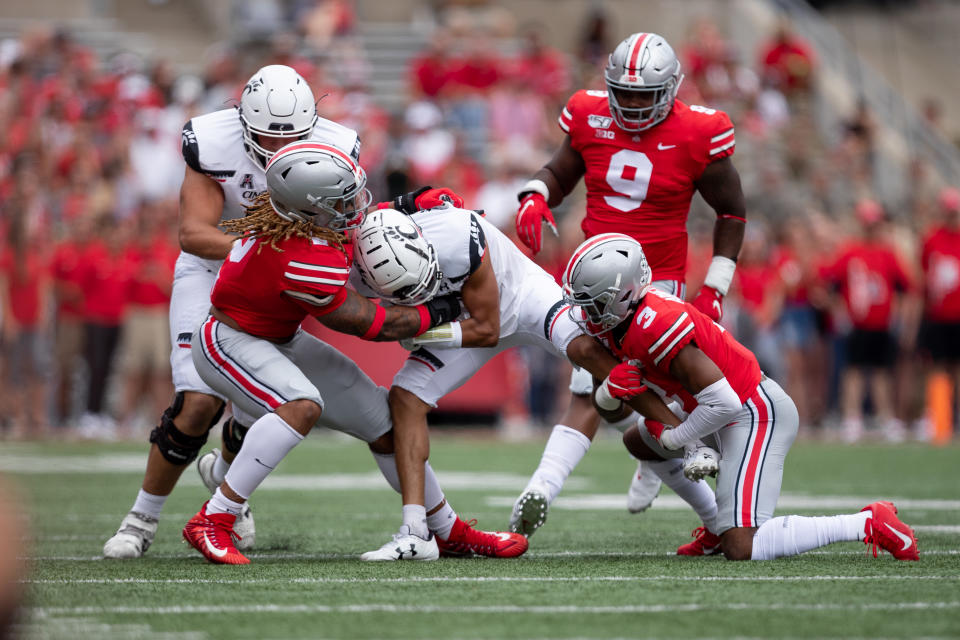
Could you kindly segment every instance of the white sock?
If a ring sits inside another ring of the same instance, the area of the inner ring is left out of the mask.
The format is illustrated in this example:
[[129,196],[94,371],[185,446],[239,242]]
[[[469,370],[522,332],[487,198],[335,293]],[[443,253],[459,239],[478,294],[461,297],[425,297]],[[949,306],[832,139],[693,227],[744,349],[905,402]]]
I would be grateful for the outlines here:
[[845,541],[859,541],[865,538],[864,526],[866,521],[871,515],[870,511],[854,514],[830,516],[806,517],[794,515],[775,517],[762,524],[753,535],[752,560],[767,560],[785,556],[792,556],[836,542]]
[[304,437],[275,413],[268,413],[257,420],[249,429],[244,439],[244,445],[227,472],[225,479],[231,489],[246,500],[278,464]]
[[447,540],[457,519],[457,515],[448,501],[443,501],[439,509],[434,513],[427,515],[427,526],[436,536],[442,540]]
[[230,467],[230,463],[226,461],[221,452],[221,454],[217,456],[211,471],[212,478],[218,485],[222,483]]
[[429,530],[427,524],[426,512],[423,505],[409,504],[405,504],[402,508],[403,525],[407,526],[412,534],[422,538],[427,538],[429,535]]
[[143,514],[155,518],[159,519],[160,514],[168,496],[161,496],[148,493],[141,489],[138,493],[137,497],[131,511]]
[[560,492],[566,479],[582,458],[590,447],[591,443],[590,439],[578,431],[567,426],[558,424],[554,427],[546,445],[539,465],[527,485],[525,491],[533,488],[546,490],[548,504],[552,502]]
[[225,497],[219,486],[208,502],[206,511],[208,514],[215,513],[229,513],[235,516],[239,515],[240,512],[243,507],[243,503],[237,502]]
[[702,521],[707,530],[716,533],[716,520],[718,511],[715,492],[704,479],[694,483],[683,475],[683,460],[678,458],[659,461],[644,460],[643,465],[655,473],[664,483],[693,508]]

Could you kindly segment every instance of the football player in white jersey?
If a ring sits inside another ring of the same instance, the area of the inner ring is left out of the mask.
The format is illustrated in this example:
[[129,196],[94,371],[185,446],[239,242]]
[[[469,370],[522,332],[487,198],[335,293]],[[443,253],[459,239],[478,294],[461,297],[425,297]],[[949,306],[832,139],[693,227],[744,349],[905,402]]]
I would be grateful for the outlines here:
[[[500,351],[522,344],[533,344],[565,357],[602,380],[616,363],[614,357],[570,318],[555,279],[521,253],[511,240],[477,213],[447,204],[407,216],[390,208],[369,213],[354,237],[354,265],[361,282],[355,284],[359,291],[369,288],[373,294],[396,304],[418,304],[436,295],[460,292],[466,313],[460,320],[440,325],[416,338],[401,343],[413,351],[394,379],[389,398],[395,433],[396,464],[399,471],[403,502],[403,529],[427,536],[427,514],[424,507],[424,470],[429,451],[427,415],[441,397],[460,386]],[[679,421],[657,397],[649,396],[650,409],[674,423]],[[542,525],[547,505],[544,501],[523,516]],[[557,466],[555,476],[564,479],[572,469],[565,460],[558,458],[546,461]],[[363,556],[370,560],[391,552],[393,541]],[[586,452],[586,448],[573,439],[567,446]]]
[[[116,534],[104,544],[103,555],[108,558],[135,558],[143,555],[154,539],[162,507],[185,468],[197,457],[212,427],[218,423],[226,405],[223,396],[204,383],[191,362],[191,336],[206,317],[210,306],[210,292],[219,268],[237,238],[219,229],[219,222],[244,216],[245,208],[267,189],[264,169],[272,154],[290,141],[309,138],[329,144],[358,160],[360,144],[356,131],[317,116],[313,94],[305,80],[290,67],[270,64],[256,71],[245,86],[238,106],[195,117],[185,124],[182,135],[182,151],[186,166],[180,194],[179,240],[182,250],[176,264],[170,309],[171,353],[175,398],[150,435],[151,446],[142,487]],[[223,454],[207,454],[199,471],[212,492],[222,481],[230,462],[239,450],[245,431],[252,421],[234,410],[234,416],[223,425]],[[254,540],[253,520],[247,507],[235,527],[243,550],[251,547]]]

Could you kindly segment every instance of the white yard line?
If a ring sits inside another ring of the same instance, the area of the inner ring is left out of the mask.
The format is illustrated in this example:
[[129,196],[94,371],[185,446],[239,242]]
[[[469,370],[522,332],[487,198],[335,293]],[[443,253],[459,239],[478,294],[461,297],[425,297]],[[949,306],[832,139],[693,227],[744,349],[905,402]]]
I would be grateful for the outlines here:
[[[870,503],[880,498],[893,501],[897,507],[914,510],[949,511],[960,511],[960,500],[899,498],[884,496],[869,497],[840,495],[834,496],[815,496],[785,493],[779,497],[777,504],[777,513],[783,513],[791,509],[835,511],[841,510],[858,511]],[[575,494],[559,496],[550,506],[551,509],[569,510],[599,510],[626,511],[626,494]],[[656,498],[651,509],[690,510],[689,505],[676,495],[664,495]],[[492,496],[486,499],[487,505],[493,507],[512,507],[516,497]]]
[[907,575],[894,574],[890,575],[855,576],[822,575],[804,576],[689,576],[664,575],[650,576],[582,576],[568,577],[546,576],[459,576],[380,578],[289,578],[209,579],[185,578],[162,579],[142,578],[89,578],[67,579],[25,579],[20,582],[27,584],[53,584],[57,585],[88,584],[118,585],[125,584],[366,584],[463,583],[536,583],[595,582],[600,583],[617,582],[801,582],[868,581],[960,581],[960,575],[951,576],[937,575]]
[[[241,610],[245,613],[357,613],[448,614],[452,613],[469,614],[608,614],[670,613],[704,611],[910,611],[951,610],[960,608],[960,601],[917,601],[852,604],[827,603],[819,604],[785,603],[701,603],[650,605],[610,605],[606,606],[550,605],[521,606],[508,605],[468,606],[373,604],[340,605],[302,604],[244,604]],[[35,607],[29,610],[36,615],[45,616],[66,615],[128,614],[145,615],[223,614],[233,615],[239,612],[236,604],[218,605],[138,606]]]

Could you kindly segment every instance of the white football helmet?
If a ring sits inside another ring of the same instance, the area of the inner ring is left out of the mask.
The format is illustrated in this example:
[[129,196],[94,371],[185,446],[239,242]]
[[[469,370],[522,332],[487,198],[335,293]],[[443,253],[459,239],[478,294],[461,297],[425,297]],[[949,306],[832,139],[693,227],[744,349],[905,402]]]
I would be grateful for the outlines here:
[[[671,47],[663,37],[652,33],[635,33],[623,40],[610,55],[604,74],[608,92],[608,100],[611,113],[618,126],[625,131],[636,132],[649,129],[665,119],[672,108],[683,77],[679,60]],[[632,108],[619,104],[630,93],[652,94],[652,105],[640,108]]]
[[372,194],[366,187],[366,173],[348,154],[333,146],[313,141],[298,141],[286,145],[272,156],[266,167],[266,177],[271,204],[278,215],[287,220],[307,221],[319,226],[339,231],[354,228],[359,225],[367,208],[372,201]]
[[255,72],[245,86],[238,107],[239,115],[243,129],[244,148],[248,156],[257,163],[264,167],[273,153],[259,144],[257,135],[294,139],[303,139],[309,136],[318,118],[313,93],[304,79],[293,68],[283,65],[268,65]]
[[437,293],[443,276],[440,270],[434,247],[423,236],[421,229],[410,216],[393,209],[379,209],[368,214],[354,236],[354,261],[363,282],[383,298],[399,305],[417,305],[428,301]]
[[627,235],[616,233],[606,233],[592,237],[580,245],[574,252],[564,271],[562,285],[564,301],[572,306],[569,311],[570,317],[590,335],[595,336],[614,328],[628,317],[635,301],[641,298],[651,283],[652,275],[640,243]]

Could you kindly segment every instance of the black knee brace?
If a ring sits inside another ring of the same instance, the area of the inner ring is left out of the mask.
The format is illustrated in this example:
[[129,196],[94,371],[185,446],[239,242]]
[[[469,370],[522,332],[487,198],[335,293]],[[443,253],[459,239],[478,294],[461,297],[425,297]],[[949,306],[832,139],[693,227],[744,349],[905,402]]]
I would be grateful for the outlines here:
[[231,417],[224,424],[222,428],[222,439],[224,448],[234,454],[239,453],[245,436],[249,428],[240,424],[235,417]]
[[176,427],[173,420],[182,410],[184,398],[183,392],[177,392],[173,404],[164,411],[159,425],[152,430],[149,441],[156,444],[163,457],[170,463],[180,466],[188,464],[194,460],[207,440],[209,431],[220,419],[224,410],[223,403],[202,436],[193,436],[185,434]]

